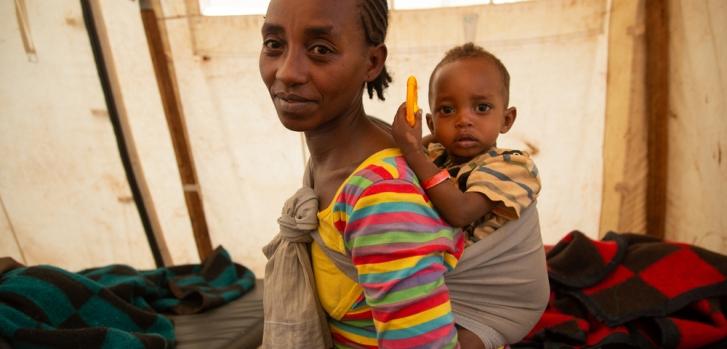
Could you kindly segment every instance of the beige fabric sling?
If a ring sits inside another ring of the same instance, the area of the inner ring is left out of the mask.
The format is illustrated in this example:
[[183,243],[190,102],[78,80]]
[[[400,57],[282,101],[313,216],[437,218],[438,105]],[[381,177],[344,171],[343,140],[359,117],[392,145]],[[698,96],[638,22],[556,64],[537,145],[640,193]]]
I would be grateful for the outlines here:
[[455,269],[445,275],[445,282],[449,288],[455,321],[461,326],[475,333],[487,344],[486,339],[492,328],[504,337],[505,343],[492,343],[494,347],[510,343],[515,343],[522,339],[539,320],[547,304],[549,292],[545,255],[541,236],[537,210],[535,203],[521,212],[521,218],[509,222],[484,239],[465,249]]
[[263,252],[268,259],[265,270],[263,302],[264,314],[263,348],[287,349],[292,348],[331,348],[332,342],[325,314],[318,299],[310,259],[309,244],[312,240],[310,235],[318,226],[318,201],[311,187],[303,187],[286,201],[281,216],[278,220],[280,231],[270,243],[263,247]]

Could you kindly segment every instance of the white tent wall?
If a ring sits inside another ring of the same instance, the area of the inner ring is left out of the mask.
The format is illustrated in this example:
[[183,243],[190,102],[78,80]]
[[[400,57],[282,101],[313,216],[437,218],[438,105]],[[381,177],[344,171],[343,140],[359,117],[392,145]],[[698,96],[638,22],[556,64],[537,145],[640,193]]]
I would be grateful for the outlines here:
[[[14,1],[0,1],[0,150],[0,194],[12,231],[1,230],[3,242],[8,241],[7,234],[14,234],[28,264],[48,263],[74,269],[113,263],[126,263],[141,267],[153,267],[154,263],[123,168],[83,20],[79,1],[37,1],[24,1],[29,31],[25,31],[35,47],[35,54],[26,53]],[[1,255],[14,255],[12,244],[2,243]]]
[[[644,0],[541,0],[524,3],[429,10],[391,11],[388,66],[395,79],[383,102],[366,100],[366,112],[388,121],[403,98],[406,75],[416,75],[420,82],[420,103],[426,111],[428,74],[447,48],[471,40],[500,56],[512,74],[511,103],[519,108],[515,128],[501,138],[500,145],[533,151],[545,186],[539,203],[545,242],[552,243],[574,228],[597,238],[607,230],[643,232],[645,225],[647,167],[644,71]],[[74,269],[120,262],[147,269],[154,263],[121,161],[78,1],[21,0],[26,6],[27,28],[21,26],[12,1],[0,2],[0,153],[0,254],[30,264],[46,263]],[[223,244],[235,259],[262,277],[265,260],[260,249],[277,231],[276,219],[284,200],[299,187],[306,151],[301,137],[281,127],[258,72],[261,16],[200,17],[197,0],[152,0],[165,36],[167,60],[172,70],[193,155],[213,246]],[[670,0],[670,100],[666,237],[727,253],[727,216],[721,213],[727,182],[727,121],[727,2],[719,0]],[[103,24],[103,43],[126,139],[134,147],[136,172],[145,187],[145,203],[154,216],[169,255],[168,262],[178,264],[198,261],[190,219],[139,12],[139,1],[93,1]],[[24,49],[22,33],[27,33],[36,51]]]
[[111,1],[93,0],[94,10],[99,16],[106,36],[103,41],[108,49],[106,63],[115,82],[116,102],[121,117],[127,124],[128,128],[125,133],[129,142],[133,144],[138,155],[136,159],[140,179],[146,182],[147,211],[155,216],[161,233],[159,246],[167,256],[166,265],[200,262],[199,260],[174,151],[149,51],[146,35],[140,14],[139,4],[135,1]]
[[727,253],[727,216],[724,212],[727,195],[727,1],[717,0],[669,0],[670,20],[670,111],[668,129],[669,134],[666,237],[673,240],[696,244],[723,253]]
[[[301,136],[287,131],[281,126],[258,73],[259,30],[262,17],[209,17],[187,16],[180,1],[163,1],[161,26],[166,27],[169,43],[169,53],[175,74],[183,114],[188,128],[190,144],[194,156],[212,245],[223,245],[236,260],[251,268],[259,277],[264,274],[265,258],[260,250],[278,231],[276,220],[284,202],[299,186],[304,163]],[[234,53],[244,51],[244,55]]]
[[15,233],[5,212],[3,203],[0,200],[0,256],[10,257],[21,263],[25,263],[25,258],[18,244]]
[[[499,55],[512,73],[511,102],[520,109],[514,129],[503,137],[500,145],[528,150],[534,153],[544,185],[539,205],[544,236],[547,243],[553,243],[570,230],[579,229],[595,238],[598,234],[602,183],[603,116],[605,107],[608,2],[599,0],[552,0],[503,5],[392,12],[390,32],[387,42],[390,51],[388,66],[395,80],[387,91],[385,102],[366,101],[366,111],[388,121],[404,98],[406,76],[413,74],[420,79],[420,105],[426,106],[428,74],[449,47],[469,41],[474,41]],[[166,28],[179,91],[200,179],[212,241],[229,249],[236,260],[242,261],[261,276],[265,261],[260,249],[277,232],[276,219],[283,202],[299,185],[304,162],[304,147],[298,135],[284,129],[279,123],[258,71],[258,57],[261,41],[259,31],[263,16],[236,16],[210,17],[200,16],[195,1],[186,1],[186,8],[177,1],[162,1],[162,20]]]
[[390,33],[387,39],[390,55],[389,64],[395,80],[388,91],[386,102],[370,101],[366,106],[368,112],[389,121],[393,119],[393,113],[405,97],[406,75],[415,74],[420,80],[420,104],[428,113],[428,77],[446,50],[456,45],[471,41],[491,51],[503,61],[511,75],[510,103],[519,110],[513,130],[500,137],[498,145],[532,152],[544,185],[538,203],[545,243],[555,243],[570,230],[577,229],[592,237],[597,238],[602,188],[602,156],[605,101],[608,27],[608,3],[604,1],[557,1],[534,1],[501,5],[392,12]]

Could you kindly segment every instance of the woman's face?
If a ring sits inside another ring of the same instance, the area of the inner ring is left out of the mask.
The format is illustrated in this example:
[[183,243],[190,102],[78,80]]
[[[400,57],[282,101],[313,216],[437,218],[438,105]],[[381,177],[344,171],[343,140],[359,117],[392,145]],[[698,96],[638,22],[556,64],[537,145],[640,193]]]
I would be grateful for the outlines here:
[[262,29],[263,46],[260,55],[259,66],[262,78],[268,89],[280,120],[286,128],[296,131],[311,130],[339,116],[357,109],[361,102],[363,85],[370,74],[370,54],[361,22],[357,0],[271,0]]

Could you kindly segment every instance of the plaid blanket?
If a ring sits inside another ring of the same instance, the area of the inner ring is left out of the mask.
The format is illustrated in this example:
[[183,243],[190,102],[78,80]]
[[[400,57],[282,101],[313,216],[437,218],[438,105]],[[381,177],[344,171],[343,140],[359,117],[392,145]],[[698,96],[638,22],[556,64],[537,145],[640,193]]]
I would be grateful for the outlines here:
[[577,231],[573,231],[547,252],[548,269],[551,288],[551,297],[548,307],[539,322],[523,341],[512,347],[518,348],[727,348],[727,257],[692,245],[668,242],[643,235],[608,233],[602,241],[594,241]]
[[200,264],[176,266],[145,271],[138,271],[126,265],[112,265],[74,273],[49,265],[26,267],[16,265],[0,275],[0,335],[17,348],[173,348],[175,336],[172,321],[160,313],[185,314],[201,312],[233,300],[254,287],[255,278],[252,272],[239,264],[233,263],[225,249],[219,246],[210,257]]

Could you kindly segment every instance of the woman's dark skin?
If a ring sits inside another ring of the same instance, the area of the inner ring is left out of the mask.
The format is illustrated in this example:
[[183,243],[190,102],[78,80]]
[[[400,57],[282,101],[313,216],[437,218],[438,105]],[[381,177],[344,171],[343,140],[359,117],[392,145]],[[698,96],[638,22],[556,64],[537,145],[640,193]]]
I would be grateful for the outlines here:
[[291,130],[304,132],[311,157],[315,193],[319,196],[319,205],[322,210],[329,204],[338,188],[360,163],[379,150],[396,146],[390,134],[374,124],[365,114],[362,100],[364,84],[376,78],[383,68],[387,53],[386,45],[369,46],[366,42],[355,0],[339,1],[311,0],[296,1],[294,11],[283,1],[272,0],[262,30],[264,46],[260,59],[260,72],[273,100],[281,122]]
[[[315,192],[319,199],[319,209],[325,209],[333,199],[339,187],[358,166],[371,155],[383,149],[397,147],[390,132],[365,114],[362,100],[365,83],[374,80],[382,70],[387,56],[386,45],[369,45],[366,41],[358,7],[357,0],[271,0],[262,30],[263,44],[259,65],[262,78],[270,93],[281,123],[288,129],[304,133],[309,151]],[[458,328],[462,348],[484,348],[480,340],[469,331]]]

